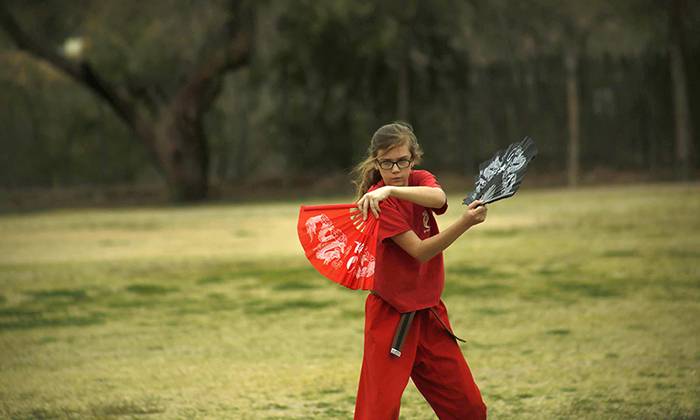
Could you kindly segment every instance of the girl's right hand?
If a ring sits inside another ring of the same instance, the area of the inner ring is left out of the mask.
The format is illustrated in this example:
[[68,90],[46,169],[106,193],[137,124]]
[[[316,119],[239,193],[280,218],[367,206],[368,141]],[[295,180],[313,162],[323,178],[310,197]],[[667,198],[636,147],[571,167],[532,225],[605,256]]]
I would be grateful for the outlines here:
[[475,201],[469,204],[464,214],[463,212],[462,218],[467,224],[468,226],[472,226],[484,222],[487,214],[487,210],[486,205],[479,200],[475,200]]

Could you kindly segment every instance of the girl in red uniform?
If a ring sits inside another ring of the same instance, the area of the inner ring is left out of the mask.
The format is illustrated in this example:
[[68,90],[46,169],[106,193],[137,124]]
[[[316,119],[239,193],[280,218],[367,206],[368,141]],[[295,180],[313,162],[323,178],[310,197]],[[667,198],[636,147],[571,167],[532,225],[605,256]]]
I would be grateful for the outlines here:
[[368,157],[355,168],[358,205],[364,217],[379,217],[379,225],[374,286],[366,301],[364,353],[355,410],[355,419],[398,419],[401,397],[410,377],[440,419],[486,419],[486,407],[452,331],[445,306],[440,298],[444,284],[444,272],[442,252],[469,228],[485,220],[487,210],[479,201],[472,203],[455,223],[440,233],[433,214],[443,214],[447,208],[446,196],[434,176],[429,171],[412,169],[421,159],[422,151],[410,126],[404,123],[391,123],[383,126],[374,133],[368,151]]

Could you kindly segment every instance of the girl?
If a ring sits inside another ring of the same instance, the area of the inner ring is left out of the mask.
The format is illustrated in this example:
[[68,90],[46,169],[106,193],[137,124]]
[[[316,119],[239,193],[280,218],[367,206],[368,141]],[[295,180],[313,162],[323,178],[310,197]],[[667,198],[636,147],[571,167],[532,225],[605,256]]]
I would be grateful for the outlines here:
[[487,209],[478,201],[471,204],[455,223],[440,233],[433,214],[443,214],[447,208],[446,196],[434,176],[429,171],[412,169],[421,160],[422,152],[411,127],[406,123],[397,122],[381,126],[373,135],[366,159],[355,167],[358,206],[364,217],[379,217],[379,223],[374,288],[367,298],[363,360],[355,409],[355,419],[398,419],[401,397],[410,377],[440,419],[486,419],[486,407],[450,327],[446,307],[440,298],[444,284],[444,272],[442,252],[469,228],[485,220]]

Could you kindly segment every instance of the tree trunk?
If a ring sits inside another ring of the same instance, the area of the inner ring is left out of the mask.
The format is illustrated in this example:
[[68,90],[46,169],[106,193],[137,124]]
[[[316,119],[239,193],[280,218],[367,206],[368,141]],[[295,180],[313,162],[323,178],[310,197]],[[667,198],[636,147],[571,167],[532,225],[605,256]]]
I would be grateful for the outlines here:
[[115,86],[102,78],[88,62],[70,60],[54,51],[45,44],[32,38],[0,3],[0,24],[18,47],[35,57],[45,61],[89,90],[108,105],[125,124],[129,126],[146,147],[157,167],[165,178],[172,199],[176,201],[192,201],[204,199],[207,195],[209,159],[209,151],[203,127],[203,116],[220,93],[222,75],[246,65],[252,52],[252,26],[255,22],[254,11],[238,2],[234,2],[230,5],[235,11],[223,32],[209,42],[219,46],[212,49],[211,54],[196,65],[170,101],[156,100],[154,95],[149,94],[149,89],[127,83],[125,87]]
[[568,123],[568,147],[567,170],[567,182],[570,187],[576,187],[579,182],[579,151],[580,137],[578,79],[578,60],[576,47],[568,46],[565,52],[564,59],[566,78],[566,95]]
[[153,143],[158,162],[168,187],[171,198],[176,201],[194,201],[201,200],[207,197],[209,156],[207,142],[201,124],[201,118],[191,119],[172,109],[168,109],[156,124],[156,129],[151,140]]
[[[408,121],[409,117],[410,86],[409,73],[409,61],[407,57],[403,57],[398,69],[397,92],[397,116],[399,120]],[[406,56],[409,54],[406,51]]]
[[670,14],[671,32],[669,51],[669,61],[672,85],[672,93],[674,108],[676,177],[685,181],[690,180],[692,171],[691,164],[691,145],[692,131],[687,91],[687,82],[684,55],[684,11],[686,3],[681,0],[675,0],[669,5],[672,9]]

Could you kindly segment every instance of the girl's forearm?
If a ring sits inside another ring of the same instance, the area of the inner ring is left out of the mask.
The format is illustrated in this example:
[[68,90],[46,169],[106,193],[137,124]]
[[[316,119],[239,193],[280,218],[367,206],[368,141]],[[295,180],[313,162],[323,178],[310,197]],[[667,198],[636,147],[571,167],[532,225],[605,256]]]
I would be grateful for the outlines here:
[[397,198],[413,202],[424,207],[433,208],[441,208],[446,201],[446,196],[443,190],[439,188],[423,186],[392,186],[390,195]]
[[461,217],[458,220],[439,233],[421,241],[418,247],[415,258],[422,262],[428,261],[436,255],[443,251],[447,248],[458,238],[472,226],[468,221]]
[[444,250],[448,247],[469,228],[474,225],[474,221],[468,218],[461,216],[458,220],[439,233],[431,237],[424,239],[420,239],[414,231],[410,230],[391,238],[407,253],[421,262],[426,262]]

